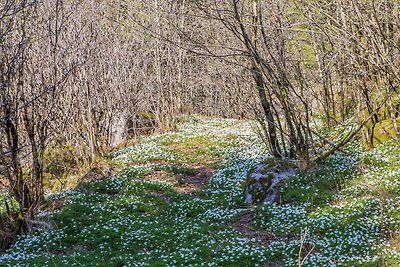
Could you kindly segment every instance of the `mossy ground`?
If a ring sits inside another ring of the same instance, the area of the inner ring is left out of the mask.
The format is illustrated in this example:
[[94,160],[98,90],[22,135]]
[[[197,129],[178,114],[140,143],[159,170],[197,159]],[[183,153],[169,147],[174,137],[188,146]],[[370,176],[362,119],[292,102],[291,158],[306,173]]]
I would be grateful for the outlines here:
[[[116,153],[112,161],[122,169],[120,173],[100,181],[90,182],[77,189],[49,196],[48,203],[63,203],[55,210],[43,212],[40,216],[52,219],[58,227],[48,232],[38,231],[20,238],[13,247],[0,256],[0,266],[268,266],[272,264],[284,266],[298,266],[298,253],[302,246],[302,266],[381,266],[382,262],[388,266],[400,266],[400,238],[398,234],[400,227],[400,147],[393,143],[386,143],[371,151],[365,153],[355,141],[346,148],[349,153],[336,155],[330,158],[324,166],[320,166],[306,175],[297,175],[281,185],[279,205],[262,205],[249,207],[244,205],[243,189],[247,173],[257,164],[269,158],[266,149],[252,132],[249,124],[241,121],[192,117],[179,124],[177,132],[148,137],[139,144]],[[188,186],[163,179],[163,177],[194,176],[199,165],[215,169],[208,185],[190,193],[179,193],[179,187]],[[238,222],[242,223],[243,215],[252,218],[245,232],[238,230]],[[151,179],[160,174],[159,180]]]

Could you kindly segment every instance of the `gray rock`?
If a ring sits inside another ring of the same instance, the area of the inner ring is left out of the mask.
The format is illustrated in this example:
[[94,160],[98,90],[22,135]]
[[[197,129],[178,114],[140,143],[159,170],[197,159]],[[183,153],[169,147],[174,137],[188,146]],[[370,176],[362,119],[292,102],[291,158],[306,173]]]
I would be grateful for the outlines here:
[[246,204],[271,204],[275,202],[278,194],[278,186],[281,181],[285,180],[294,175],[298,172],[295,164],[286,160],[278,159],[271,158],[259,164],[252,169],[249,173],[246,180],[245,189],[245,200]]

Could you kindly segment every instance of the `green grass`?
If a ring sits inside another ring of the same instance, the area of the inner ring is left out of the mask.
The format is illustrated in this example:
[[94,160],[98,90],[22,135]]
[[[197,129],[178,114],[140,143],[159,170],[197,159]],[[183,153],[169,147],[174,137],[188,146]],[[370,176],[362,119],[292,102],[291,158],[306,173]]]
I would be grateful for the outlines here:
[[[360,151],[357,141],[345,148],[352,153],[334,155],[323,165],[304,175],[297,175],[281,184],[279,205],[244,206],[243,189],[247,173],[256,165],[267,158],[266,149],[256,136],[247,134],[250,125],[239,121],[194,117],[177,126],[178,132],[149,137],[142,144],[122,150],[116,154],[113,160],[123,170],[117,175],[98,182],[87,183],[78,189],[50,196],[48,201],[63,200],[65,206],[58,212],[39,215],[50,217],[58,227],[48,232],[35,232],[28,236],[21,237],[15,246],[0,256],[0,266],[267,266],[275,261],[283,266],[298,266],[298,255],[301,245],[301,236],[313,250],[304,260],[304,266],[380,266],[383,259],[387,266],[400,266],[400,239],[397,234],[400,227],[400,147],[393,143],[386,143],[371,151]],[[169,181],[154,181],[147,179],[148,175],[164,173],[171,175],[195,175],[195,166],[215,166],[215,173],[207,186],[194,194],[177,193],[178,185]],[[254,214],[254,220],[247,225],[254,232],[250,236],[237,231],[232,225],[244,215]],[[268,233],[275,238],[263,243],[257,238],[258,233]],[[379,240],[383,234],[385,243]]]

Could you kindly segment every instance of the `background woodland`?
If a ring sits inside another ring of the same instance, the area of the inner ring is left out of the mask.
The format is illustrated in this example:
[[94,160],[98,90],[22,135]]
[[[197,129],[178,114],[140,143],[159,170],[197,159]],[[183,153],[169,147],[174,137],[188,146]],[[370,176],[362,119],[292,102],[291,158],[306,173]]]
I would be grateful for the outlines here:
[[[91,1],[79,0],[5,0],[0,3],[0,170],[2,186],[7,193],[6,204],[8,211],[13,210],[11,198],[19,204],[14,219],[21,232],[26,231],[26,219],[32,219],[41,206],[48,181],[73,173],[76,166],[89,166],[129,140],[154,132],[173,130],[177,118],[184,114],[200,114],[220,117],[258,120],[257,129],[273,156],[296,159],[304,170],[322,161],[360,133],[366,145],[371,147],[388,139],[400,140],[399,117],[400,108],[399,87],[400,34],[399,27],[399,2],[394,0],[360,1],[341,0],[233,1],[206,0],[153,1],[101,0]],[[357,125],[338,141],[328,138],[329,132],[334,126],[352,124]]]

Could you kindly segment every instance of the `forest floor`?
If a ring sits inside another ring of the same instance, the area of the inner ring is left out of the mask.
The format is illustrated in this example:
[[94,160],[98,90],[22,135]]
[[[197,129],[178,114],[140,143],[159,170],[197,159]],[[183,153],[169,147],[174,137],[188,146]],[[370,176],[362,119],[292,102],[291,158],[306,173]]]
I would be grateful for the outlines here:
[[[193,116],[180,123],[176,132],[151,136],[142,140],[140,144],[121,150],[113,156],[112,162],[119,170],[118,174],[86,183],[73,190],[48,196],[47,208],[38,217],[52,226],[52,230],[37,230],[29,235],[20,237],[15,245],[0,256],[0,266],[256,266],[400,266],[400,146],[388,142],[371,151],[364,151],[357,140],[345,148],[346,153],[339,153],[329,158],[325,164],[305,174],[294,176],[282,184],[278,204],[254,206],[245,206],[243,192],[246,175],[255,165],[269,157],[265,147],[253,132],[249,122],[220,119],[205,118]],[[342,130],[336,130],[339,139]]]

